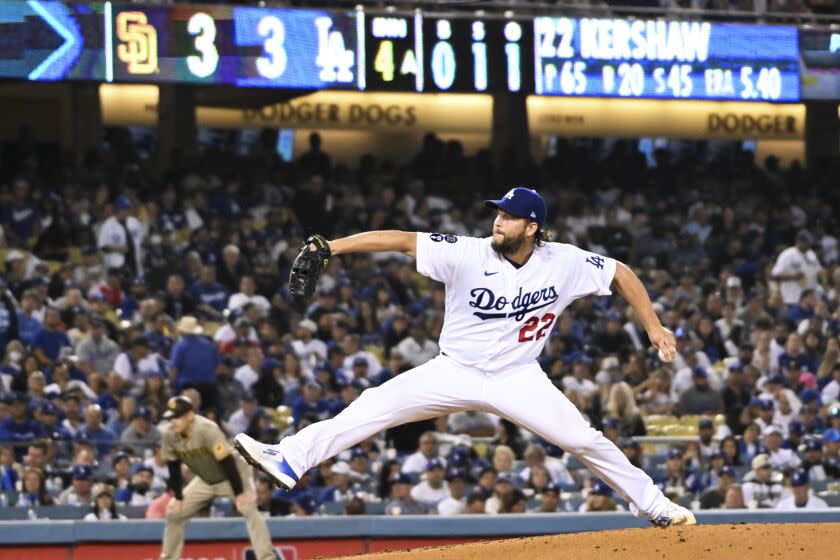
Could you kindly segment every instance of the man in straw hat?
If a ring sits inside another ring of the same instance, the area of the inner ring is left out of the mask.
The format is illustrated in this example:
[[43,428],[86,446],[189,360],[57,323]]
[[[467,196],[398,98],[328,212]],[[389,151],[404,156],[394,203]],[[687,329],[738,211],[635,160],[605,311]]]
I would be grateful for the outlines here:
[[216,370],[219,366],[221,361],[217,348],[207,337],[203,336],[203,328],[194,316],[184,316],[178,321],[176,329],[181,338],[174,346],[172,351],[169,370],[170,382],[175,392],[180,392],[183,388],[194,387],[201,395],[203,404],[207,408],[213,408],[216,404]]

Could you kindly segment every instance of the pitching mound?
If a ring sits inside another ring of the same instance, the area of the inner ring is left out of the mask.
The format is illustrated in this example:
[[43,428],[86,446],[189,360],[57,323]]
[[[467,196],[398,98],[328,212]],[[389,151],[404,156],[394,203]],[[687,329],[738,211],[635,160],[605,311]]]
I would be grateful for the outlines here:
[[352,557],[367,560],[527,560],[560,559],[586,560],[593,559],[692,559],[801,559],[828,558],[840,539],[840,524],[780,524],[712,525],[664,529],[636,529],[522,538],[443,547],[435,547]]

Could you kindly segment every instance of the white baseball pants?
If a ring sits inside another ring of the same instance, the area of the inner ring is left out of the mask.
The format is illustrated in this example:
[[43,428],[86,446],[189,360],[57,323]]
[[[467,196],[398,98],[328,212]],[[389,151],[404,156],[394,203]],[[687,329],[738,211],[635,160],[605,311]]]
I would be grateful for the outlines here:
[[591,427],[574,405],[552,384],[536,362],[514,367],[502,372],[487,371],[466,367],[442,354],[424,364],[401,374],[378,387],[365,390],[360,397],[334,418],[312,424],[293,436],[285,437],[276,448],[298,475],[367,438],[389,427],[466,410],[479,410],[504,417],[555,444],[578,458],[628,502],[635,515],[655,519],[663,510],[668,501],[646,473],[632,465],[621,451],[598,431]]

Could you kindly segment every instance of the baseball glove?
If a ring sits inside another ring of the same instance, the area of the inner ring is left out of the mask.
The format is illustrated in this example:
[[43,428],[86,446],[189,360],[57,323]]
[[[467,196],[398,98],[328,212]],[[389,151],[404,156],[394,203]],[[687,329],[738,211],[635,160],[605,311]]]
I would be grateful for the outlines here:
[[[289,290],[291,295],[299,301],[308,300],[314,292],[319,277],[328,264],[331,253],[327,240],[318,233],[307,238],[293,264],[289,280]],[[315,246],[315,250],[310,249],[310,244]]]

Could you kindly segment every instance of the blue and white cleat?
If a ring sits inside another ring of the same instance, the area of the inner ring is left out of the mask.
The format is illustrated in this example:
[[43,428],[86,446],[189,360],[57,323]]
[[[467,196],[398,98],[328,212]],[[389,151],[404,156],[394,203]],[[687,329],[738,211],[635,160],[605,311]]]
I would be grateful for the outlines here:
[[696,519],[692,512],[681,506],[670,501],[662,513],[655,519],[650,520],[652,524],[658,527],[663,528],[674,526],[696,525]]
[[273,446],[258,442],[244,433],[240,433],[234,437],[234,447],[248,463],[265,474],[276,486],[287,491],[291,490],[298,482],[298,478],[288,463]]

